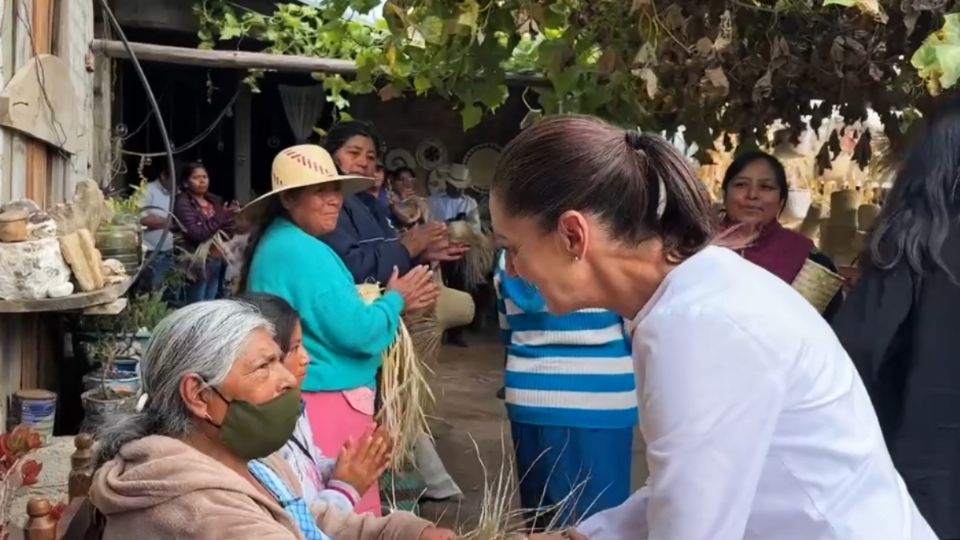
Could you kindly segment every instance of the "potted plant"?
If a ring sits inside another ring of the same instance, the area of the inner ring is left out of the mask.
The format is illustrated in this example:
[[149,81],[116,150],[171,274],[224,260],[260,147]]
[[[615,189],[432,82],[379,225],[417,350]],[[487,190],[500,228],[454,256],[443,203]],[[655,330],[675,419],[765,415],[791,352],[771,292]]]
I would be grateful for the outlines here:
[[143,353],[156,325],[170,313],[171,309],[163,298],[163,291],[130,296],[126,309],[119,314],[110,316],[82,316],[78,318],[76,329],[73,333],[74,343],[74,350],[79,358],[91,365],[99,361],[91,351],[105,337],[111,337],[116,341],[129,341],[131,345],[118,360],[117,367],[121,370],[128,368],[133,372],[132,363]]
[[134,373],[117,369],[117,360],[129,354],[133,347],[132,338],[118,340],[115,336],[107,335],[91,348],[91,352],[100,362],[100,369],[84,377],[84,386],[94,386],[81,394],[81,398],[85,413],[85,427],[92,427],[98,424],[105,415],[117,412],[130,412],[134,410],[140,385],[139,369]]
[[98,342],[89,347],[88,351],[99,366],[95,369],[83,376],[83,385],[85,391],[108,387],[115,391],[127,391],[135,393],[139,391],[140,384],[139,371],[139,357],[135,352],[135,337],[130,335],[120,338],[110,335],[106,335]]
[[128,328],[132,328],[138,347],[138,353],[142,354],[152,335],[153,330],[172,310],[164,299],[164,290],[142,294],[131,297],[127,308],[129,319]]
[[124,341],[137,331],[128,308],[116,315],[83,315],[76,318],[76,326],[72,333],[75,355],[89,365],[95,364],[98,360],[93,350],[105,338],[110,337],[117,341]]
[[10,506],[16,494],[20,489],[36,484],[42,467],[41,462],[26,458],[31,452],[42,446],[42,438],[40,434],[23,425],[19,425],[9,433],[0,435],[0,540],[6,539],[10,533]]
[[96,246],[101,253],[104,259],[116,259],[124,265],[128,275],[134,275],[140,266],[142,257],[142,227],[140,223],[140,213],[144,205],[145,193],[145,184],[133,187],[133,193],[127,197],[118,197],[114,196],[107,199],[114,212],[114,216],[110,222],[102,225],[96,232],[95,239]]

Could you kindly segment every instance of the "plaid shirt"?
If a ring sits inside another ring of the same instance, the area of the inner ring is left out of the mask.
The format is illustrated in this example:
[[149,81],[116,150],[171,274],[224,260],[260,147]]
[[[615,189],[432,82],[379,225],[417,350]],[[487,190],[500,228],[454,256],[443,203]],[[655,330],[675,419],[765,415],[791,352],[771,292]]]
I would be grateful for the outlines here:
[[279,503],[289,514],[297,524],[305,540],[332,540],[322,532],[303,498],[295,496],[288,486],[267,466],[259,461],[249,461],[248,468],[252,475],[276,498]]

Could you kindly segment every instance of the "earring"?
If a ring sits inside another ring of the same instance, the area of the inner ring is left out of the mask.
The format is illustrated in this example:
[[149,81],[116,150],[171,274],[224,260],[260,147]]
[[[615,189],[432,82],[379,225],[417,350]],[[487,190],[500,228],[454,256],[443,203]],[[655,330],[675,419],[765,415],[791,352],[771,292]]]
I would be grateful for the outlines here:
[[574,262],[579,262],[581,258],[577,255],[576,254],[573,258]]

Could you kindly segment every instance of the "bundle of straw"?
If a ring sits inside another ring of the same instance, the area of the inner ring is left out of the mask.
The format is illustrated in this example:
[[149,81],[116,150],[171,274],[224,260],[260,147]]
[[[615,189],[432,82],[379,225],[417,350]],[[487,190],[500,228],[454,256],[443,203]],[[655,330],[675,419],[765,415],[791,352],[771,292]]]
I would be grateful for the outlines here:
[[493,241],[488,235],[477,232],[469,223],[462,221],[456,221],[448,224],[448,229],[450,241],[456,243],[468,244],[470,248],[459,267],[463,274],[464,284],[469,292],[481,285],[485,284],[494,267],[496,252]]
[[464,284],[468,290],[474,290],[479,286],[487,283],[490,276],[494,268],[495,258],[496,252],[492,241],[488,236],[484,235],[479,243],[471,248],[466,254],[462,265],[464,273]]
[[[409,469],[414,465],[413,450],[417,437],[422,434],[430,435],[425,409],[436,400],[425,377],[425,369],[418,357],[411,337],[405,324],[401,321],[396,339],[383,354],[383,364],[380,390],[383,404],[377,419],[381,425],[385,426],[394,438],[396,451],[391,464],[391,471],[398,472]],[[372,303],[383,295],[379,284],[358,284],[358,292],[365,302]]]
[[414,349],[418,357],[429,367],[435,365],[438,361],[441,348],[444,329],[438,317],[437,306],[433,308],[422,310],[416,312],[405,314],[403,319],[413,342]]
[[467,325],[471,323],[475,314],[475,307],[473,299],[468,293],[447,287],[438,279],[440,294],[436,304],[431,308],[404,315],[404,320],[413,341],[415,351],[420,359],[429,367],[434,366],[439,359],[443,334],[448,329]]
[[[513,507],[513,503],[519,492],[519,485],[513,451],[507,443],[505,435],[501,434],[500,465],[495,477],[491,478],[490,473],[482,457],[476,440],[471,437],[484,477],[483,494],[479,516],[475,525],[470,530],[460,530],[458,537],[464,540],[524,540],[533,535],[532,525],[538,522],[544,533],[558,533],[566,528],[561,524],[575,508],[586,485],[586,479],[571,486],[570,493],[558,503],[544,508],[534,509],[518,509]],[[545,450],[536,461],[544,457],[549,450]]]
[[[196,250],[190,251],[183,248],[178,248],[179,251],[178,260],[185,263],[188,274],[203,274],[208,258],[213,254],[220,257],[229,252],[231,239],[224,231],[220,230],[215,233],[211,238],[197,246]],[[171,218],[181,232],[186,229],[182,222],[174,215],[171,214]],[[149,209],[157,209],[157,207],[145,207]]]

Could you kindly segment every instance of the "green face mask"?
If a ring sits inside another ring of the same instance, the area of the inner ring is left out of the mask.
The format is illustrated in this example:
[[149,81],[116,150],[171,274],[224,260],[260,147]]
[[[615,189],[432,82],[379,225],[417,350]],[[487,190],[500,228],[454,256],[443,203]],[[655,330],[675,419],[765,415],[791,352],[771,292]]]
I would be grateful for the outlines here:
[[236,455],[246,460],[260,459],[268,456],[280,449],[292,436],[301,412],[301,397],[299,388],[294,388],[265,403],[257,405],[238,399],[228,400],[214,387],[210,386],[218,396],[228,404],[227,413],[222,424],[218,425],[208,419],[209,423],[220,429],[219,435],[221,442]]

